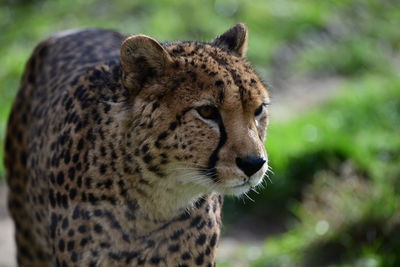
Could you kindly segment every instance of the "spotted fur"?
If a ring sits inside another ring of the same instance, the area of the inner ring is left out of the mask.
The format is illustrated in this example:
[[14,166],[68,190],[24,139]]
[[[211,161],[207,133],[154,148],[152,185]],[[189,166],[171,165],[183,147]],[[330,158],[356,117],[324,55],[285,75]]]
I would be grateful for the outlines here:
[[[39,44],[29,60],[9,121],[6,144],[6,165],[9,189],[9,208],[16,225],[17,258],[19,266],[214,266],[216,250],[220,233],[222,194],[240,194],[259,184],[267,168],[266,153],[263,144],[267,119],[268,91],[245,58],[247,43],[247,28],[242,24],[238,24],[210,43],[190,42],[159,43],[152,38],[142,35],[126,37],[116,32],[94,29],[58,34]],[[207,118],[198,107],[205,108],[213,117]]]

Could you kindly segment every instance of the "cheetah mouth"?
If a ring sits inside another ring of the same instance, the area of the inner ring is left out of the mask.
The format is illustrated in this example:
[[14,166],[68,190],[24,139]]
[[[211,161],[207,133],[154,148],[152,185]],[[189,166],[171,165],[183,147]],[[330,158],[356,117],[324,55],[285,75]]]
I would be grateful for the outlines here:
[[233,172],[231,167],[223,169],[213,168],[212,169],[206,168],[193,168],[174,166],[171,173],[183,186],[189,184],[195,186],[196,190],[204,190],[207,192],[216,192],[228,195],[241,195],[251,190],[256,189],[258,185],[262,182],[265,175],[265,170],[261,170],[249,178],[238,172]]
[[232,185],[228,185],[228,187],[233,188],[237,188],[246,187],[253,188],[255,187],[262,182],[264,176],[265,176],[264,172],[262,175],[252,176],[254,177],[248,177],[244,178],[242,182]]
[[249,182],[249,181],[245,182],[244,182],[238,185],[232,186],[229,188],[238,188],[245,187],[246,186],[250,188],[251,187],[252,187]]
[[251,190],[252,186],[248,183],[244,183],[237,185],[233,186],[225,187],[222,193],[227,195],[231,195],[238,196],[244,194],[250,190]]
[[223,192],[225,194],[230,195],[234,195],[238,196],[244,194],[249,191],[256,188],[262,181],[263,180],[262,177],[261,178],[257,178],[247,179],[241,183],[234,185],[229,185],[224,187]]

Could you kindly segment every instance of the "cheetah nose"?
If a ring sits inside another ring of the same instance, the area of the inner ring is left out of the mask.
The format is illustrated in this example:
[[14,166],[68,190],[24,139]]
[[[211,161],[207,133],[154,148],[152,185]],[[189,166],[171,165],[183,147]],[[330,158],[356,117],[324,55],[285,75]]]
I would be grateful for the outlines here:
[[266,161],[264,158],[257,157],[251,156],[247,156],[243,158],[236,158],[236,163],[239,168],[249,177],[255,173],[259,170],[260,170]]

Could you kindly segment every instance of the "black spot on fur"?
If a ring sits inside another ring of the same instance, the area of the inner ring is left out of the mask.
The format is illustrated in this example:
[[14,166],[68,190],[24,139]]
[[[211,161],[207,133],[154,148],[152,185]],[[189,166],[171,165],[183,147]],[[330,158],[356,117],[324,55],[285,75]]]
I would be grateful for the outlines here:
[[201,234],[196,241],[197,246],[198,245],[202,245],[200,246],[204,245],[205,242],[207,237],[206,236],[205,234]]
[[192,227],[196,226],[202,221],[202,217],[200,215],[196,216],[196,217],[192,219],[190,226]]
[[169,127],[170,130],[175,130],[178,124],[177,122],[172,122]]
[[61,171],[60,171],[57,176],[57,184],[61,186],[62,184],[63,186],[64,180],[64,173]]
[[184,232],[181,228],[180,230],[176,230],[170,237],[171,240],[178,240],[180,237]]
[[150,260],[151,263],[155,265],[159,264],[161,260],[161,258],[157,256],[153,256]]
[[224,82],[222,80],[218,80],[215,82],[215,86],[220,87],[224,85]]
[[210,245],[213,247],[215,247],[217,240],[217,234],[214,233],[211,238],[210,241]]
[[168,249],[170,252],[175,252],[179,251],[180,247],[180,245],[178,244],[172,244],[174,245],[170,245]]
[[204,255],[205,254],[201,253],[196,257],[195,261],[197,265],[202,265],[204,262]]
[[181,259],[183,260],[187,260],[191,259],[191,256],[189,252],[186,252],[182,254]]

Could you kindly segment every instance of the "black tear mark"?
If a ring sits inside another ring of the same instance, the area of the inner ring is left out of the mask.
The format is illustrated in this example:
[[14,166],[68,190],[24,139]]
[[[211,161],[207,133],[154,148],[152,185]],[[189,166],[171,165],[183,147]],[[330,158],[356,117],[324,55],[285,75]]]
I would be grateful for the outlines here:
[[218,145],[209,158],[208,162],[208,166],[204,171],[203,173],[207,176],[211,178],[214,182],[217,182],[218,180],[217,172],[215,167],[219,159],[218,155],[220,150],[226,142],[227,140],[227,136],[225,128],[223,123],[222,118],[218,112],[218,120],[217,120],[220,133],[220,137]]

